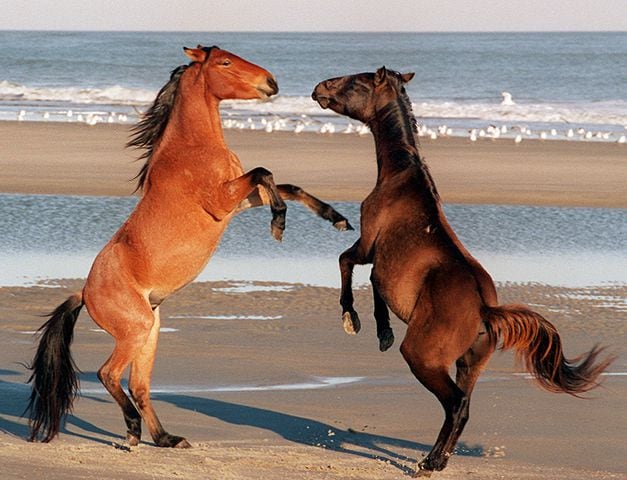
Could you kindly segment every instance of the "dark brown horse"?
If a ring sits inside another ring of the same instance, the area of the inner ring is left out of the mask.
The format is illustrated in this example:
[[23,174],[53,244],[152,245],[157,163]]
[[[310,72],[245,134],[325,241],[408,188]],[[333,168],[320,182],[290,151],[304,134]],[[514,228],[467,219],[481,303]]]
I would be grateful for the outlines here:
[[[193,280],[207,264],[231,218],[242,209],[269,204],[272,212],[271,231],[275,239],[281,239],[285,223],[285,199],[300,201],[341,230],[351,228],[346,219],[329,206],[293,185],[275,185],[271,172],[259,166],[245,174],[239,160],[225,145],[218,105],[223,99],[264,99],[279,92],[276,81],[268,71],[218,47],[199,47],[184,50],[192,62],[176,69],[135,131],[129,145],[146,149],[146,162],[138,176],[142,196],[135,210],[95,259],[84,288],[58,307],[41,329],[42,335],[32,366],[32,392],[29,403],[31,439],[35,441],[42,432],[43,441],[50,441],[58,432],[63,418],[71,408],[78,388],[77,372],[69,350],[76,320],[83,304],[97,324],[113,336],[116,342],[113,353],[98,372],[99,379],[121,407],[128,428],[127,439],[132,446],[139,443],[143,418],[155,443],[164,447],[189,447],[185,438],[167,434],[157,417],[150,400],[150,383],[160,327],[159,306],[167,297]],[[120,378],[130,364],[129,389],[132,401],[121,387]]]
[[[481,372],[500,341],[503,349],[514,348],[540,385],[550,391],[578,395],[596,386],[598,377],[612,360],[606,359],[596,362],[600,349],[594,348],[583,356],[572,361],[563,356],[561,341],[556,328],[539,314],[522,305],[499,305],[494,284],[490,276],[462,245],[450,226],[443,212],[434,182],[418,150],[415,119],[404,86],[414,74],[402,74],[381,68],[375,73],[365,73],[326,80],[317,85],[312,96],[321,106],[365,123],[369,126],[375,138],[378,173],[376,186],[361,205],[361,238],[340,256],[342,286],[340,303],[342,307],[344,328],[349,333],[357,333],[361,325],[353,306],[351,280],[353,265],[371,263],[374,310],[381,350],[389,349],[394,339],[389,322],[388,307],[408,326],[400,351],[416,378],[439,399],[445,413],[445,420],[436,442],[428,456],[419,463],[419,475],[444,468],[468,419],[471,392]],[[456,381],[449,376],[449,368],[456,363]]]

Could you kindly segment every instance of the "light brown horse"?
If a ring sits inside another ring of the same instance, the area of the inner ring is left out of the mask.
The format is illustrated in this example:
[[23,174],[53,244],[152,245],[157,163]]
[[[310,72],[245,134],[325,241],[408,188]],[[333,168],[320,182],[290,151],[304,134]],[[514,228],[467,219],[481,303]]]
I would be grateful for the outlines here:
[[[69,349],[76,320],[83,304],[97,324],[115,338],[114,352],[98,372],[99,379],[121,407],[128,428],[127,439],[132,446],[139,443],[143,418],[155,443],[164,447],[189,447],[185,438],[168,434],[159,421],[150,401],[150,383],[160,326],[159,306],[167,297],[192,281],[207,264],[231,218],[242,209],[269,203],[272,211],[271,232],[276,239],[281,239],[285,223],[285,199],[300,201],[341,230],[351,228],[347,220],[332,208],[293,185],[275,185],[271,173],[260,166],[245,174],[239,160],[225,145],[219,111],[219,101],[226,99],[265,99],[278,92],[277,82],[269,72],[225,50],[199,46],[185,51],[192,63],[176,68],[135,131],[129,145],[146,149],[146,162],[138,176],[143,195],[132,214],[95,259],[84,287],[56,309],[41,329],[42,335],[32,366],[32,392],[27,410],[30,414],[31,441],[43,435],[43,441],[50,441],[58,432],[64,416],[69,412],[78,389],[77,373]],[[130,364],[129,389],[132,401],[121,388],[120,379]]]
[[[388,349],[394,340],[389,321],[388,307],[408,326],[400,350],[416,378],[439,399],[445,413],[445,420],[436,442],[428,456],[420,462],[418,475],[444,469],[468,418],[471,392],[481,372],[500,341],[503,349],[514,348],[540,385],[550,391],[577,395],[596,386],[598,377],[612,359],[596,360],[600,350],[596,348],[573,361],[564,359],[560,337],[555,327],[539,314],[522,305],[498,305],[496,290],[491,277],[461,244],[445,217],[434,182],[418,150],[415,119],[404,86],[415,74],[402,74],[381,68],[375,73],[365,73],[330,79],[317,84],[312,96],[321,106],[365,123],[370,127],[375,139],[378,175],[375,187],[361,205],[361,238],[340,256],[342,286],[340,302],[342,307],[344,328],[349,333],[358,333],[360,326],[358,316],[354,309],[351,282],[353,265],[371,263],[374,310],[381,351]],[[448,374],[454,362],[457,368],[455,382]]]

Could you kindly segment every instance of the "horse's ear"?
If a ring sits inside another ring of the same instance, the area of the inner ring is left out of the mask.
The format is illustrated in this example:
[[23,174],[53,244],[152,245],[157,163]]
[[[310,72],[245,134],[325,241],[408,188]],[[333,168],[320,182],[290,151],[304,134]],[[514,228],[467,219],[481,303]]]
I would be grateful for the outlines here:
[[375,74],[374,81],[375,86],[381,85],[380,84],[385,80],[387,73],[387,72],[385,65],[377,70]]
[[415,74],[414,72],[410,72],[412,73],[407,73],[401,74],[401,78],[404,84],[408,83],[414,78]]
[[199,44],[198,48],[193,49],[191,48],[183,47],[185,53],[192,61],[201,63],[205,61],[207,57],[207,52]]

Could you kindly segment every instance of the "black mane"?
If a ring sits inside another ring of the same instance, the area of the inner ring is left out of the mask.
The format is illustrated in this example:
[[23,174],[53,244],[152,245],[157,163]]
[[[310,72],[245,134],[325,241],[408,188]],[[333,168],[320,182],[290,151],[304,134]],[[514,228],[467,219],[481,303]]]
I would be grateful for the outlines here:
[[190,65],[181,65],[171,72],[170,80],[161,88],[150,108],[143,114],[143,118],[131,129],[132,135],[126,146],[146,150],[138,159],[144,159],[146,160],[139,172],[133,179],[137,179],[137,186],[135,191],[142,190],[144,186],[146,179],[150,162],[155,146],[162,135],[168,122],[176,97],[181,76]]
[[397,98],[381,109],[369,123],[371,130],[377,129],[381,132],[385,132],[385,136],[392,141],[399,149],[391,152],[395,164],[401,168],[407,168],[414,165],[419,169],[430,192],[437,202],[440,198],[434,181],[426,164],[420,154],[419,149],[418,128],[417,121],[412,109],[411,102],[404,88],[402,88]]

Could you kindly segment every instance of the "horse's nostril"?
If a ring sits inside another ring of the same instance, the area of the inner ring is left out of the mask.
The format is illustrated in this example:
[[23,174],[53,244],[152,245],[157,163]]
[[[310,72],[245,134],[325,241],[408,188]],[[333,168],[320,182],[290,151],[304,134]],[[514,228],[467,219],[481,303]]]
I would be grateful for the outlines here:
[[276,81],[273,77],[268,77],[267,79],[267,83],[270,88],[271,88],[273,92],[272,94],[274,94],[278,93],[279,89],[278,85]]

